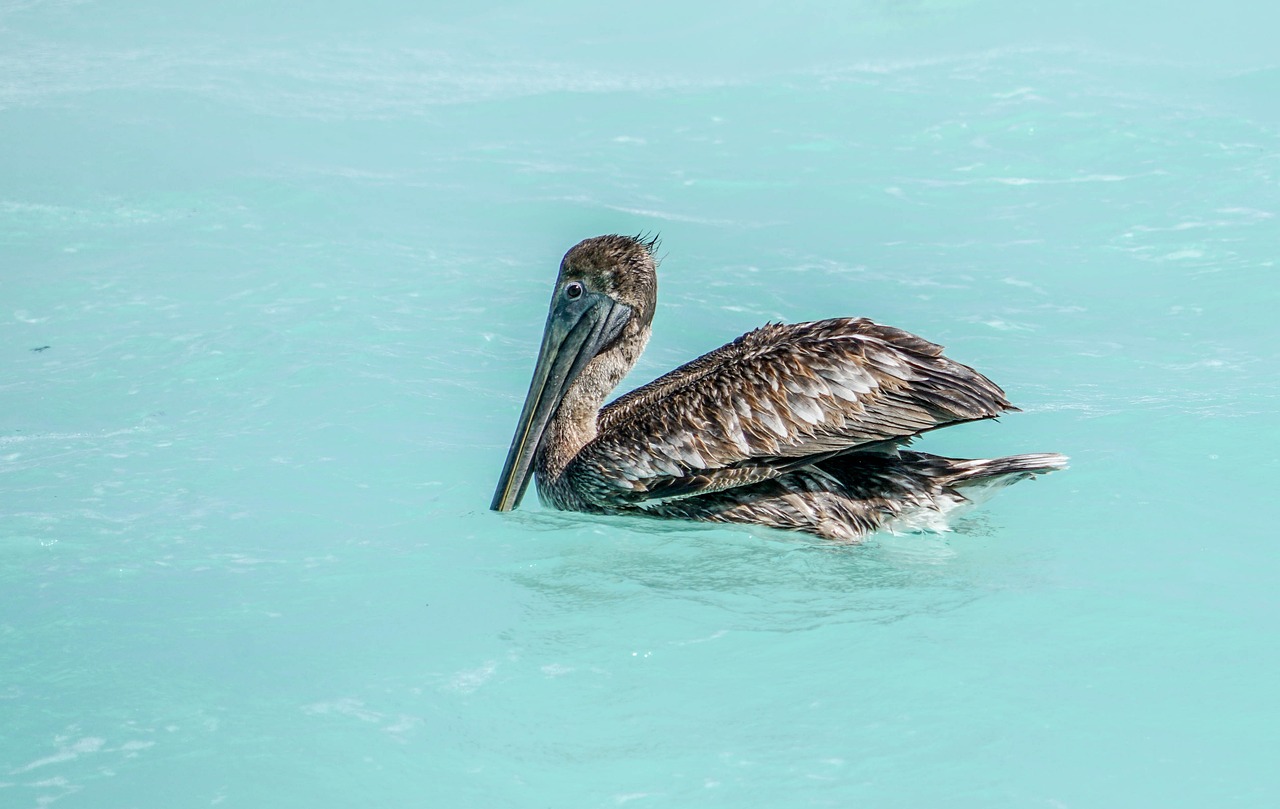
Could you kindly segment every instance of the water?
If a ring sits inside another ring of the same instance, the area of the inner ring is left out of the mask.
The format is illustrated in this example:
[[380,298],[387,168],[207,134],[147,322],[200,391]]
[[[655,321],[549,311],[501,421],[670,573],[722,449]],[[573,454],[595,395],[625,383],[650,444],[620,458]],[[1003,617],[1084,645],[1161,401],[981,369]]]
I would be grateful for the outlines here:
[[[0,24],[0,805],[17,807],[616,806],[1274,806],[1277,801],[1277,463],[1280,74],[1272,42],[1280,14],[1264,3],[1024,5],[1010,0],[696,7],[667,2],[615,13],[583,2],[430,4],[118,4],[3,1]],[[855,549],[770,533],[558,515],[532,504],[503,517],[486,508],[522,400],[559,255],[586,235],[644,230],[663,234],[662,293],[651,347],[627,385],[638,384],[765,321],[862,314],[921,333],[999,381],[1025,413],[931,435],[922,447],[959,456],[1061,450],[1073,469],[1008,490],[949,536],[883,536]]]

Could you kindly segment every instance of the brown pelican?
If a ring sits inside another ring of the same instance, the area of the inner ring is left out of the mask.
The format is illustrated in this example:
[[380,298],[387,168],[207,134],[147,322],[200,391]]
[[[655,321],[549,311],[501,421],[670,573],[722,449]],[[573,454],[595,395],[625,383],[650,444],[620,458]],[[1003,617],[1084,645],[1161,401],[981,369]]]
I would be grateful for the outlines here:
[[504,512],[518,505],[534,473],[542,501],[560,509],[755,524],[802,531],[832,539],[855,540],[876,529],[945,528],[945,517],[981,493],[1030,476],[1066,467],[1066,457],[1048,452],[980,461],[951,459],[902,449],[916,435],[946,425],[995,417],[1013,408],[999,387],[971,368],[943,357],[941,347],[907,332],[863,319],[834,319],[790,325],[767,324],[604,406],[604,399],[634,365],[648,341],[656,303],[655,241],[612,235],[585,240],[568,251],[560,266],[533,378],[490,508]]

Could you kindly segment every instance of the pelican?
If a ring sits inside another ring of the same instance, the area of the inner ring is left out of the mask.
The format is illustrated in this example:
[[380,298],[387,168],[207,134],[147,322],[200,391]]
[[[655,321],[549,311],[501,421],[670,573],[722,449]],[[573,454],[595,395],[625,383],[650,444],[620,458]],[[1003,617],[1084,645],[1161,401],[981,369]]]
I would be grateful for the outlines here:
[[992,491],[1017,480],[1066,467],[1066,457],[1046,452],[980,460],[953,459],[903,449],[914,437],[942,426],[991,418],[1014,409],[1000,388],[977,371],[943,356],[941,347],[907,332],[857,317],[761,327],[605,405],[606,398],[636,363],[650,336],[657,291],[655,239],[610,235],[586,239],[569,250],[561,263],[531,384],[490,507],[499,512],[517,507],[534,475],[542,502],[561,510],[753,524],[804,532],[833,540],[856,541],[876,530],[947,529],[947,519]]

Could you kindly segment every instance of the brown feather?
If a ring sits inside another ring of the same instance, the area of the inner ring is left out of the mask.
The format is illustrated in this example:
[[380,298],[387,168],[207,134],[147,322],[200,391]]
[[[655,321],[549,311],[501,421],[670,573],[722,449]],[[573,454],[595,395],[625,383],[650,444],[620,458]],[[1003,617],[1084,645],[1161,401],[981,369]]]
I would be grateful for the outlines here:
[[597,435],[568,466],[565,473],[577,491],[598,506],[633,504],[652,499],[722,490],[776,477],[795,467],[794,461],[915,435],[947,424],[993,417],[1011,407],[1000,388],[973,369],[942,357],[941,347],[903,331],[860,319],[834,319],[792,325],[772,324],[756,330],[624,396],[604,408],[597,419]]

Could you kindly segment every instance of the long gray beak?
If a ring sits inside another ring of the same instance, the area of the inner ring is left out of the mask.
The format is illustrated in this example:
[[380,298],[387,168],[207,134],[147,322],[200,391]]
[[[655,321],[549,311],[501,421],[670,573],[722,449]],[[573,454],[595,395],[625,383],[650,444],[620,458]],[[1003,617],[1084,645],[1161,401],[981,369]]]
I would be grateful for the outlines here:
[[491,510],[508,511],[518,506],[528,486],[534,455],[564,396],[588,362],[615,339],[632,316],[631,307],[601,293],[586,292],[574,301],[565,298],[558,284],[546,324],[538,359],[519,421],[491,503]]

